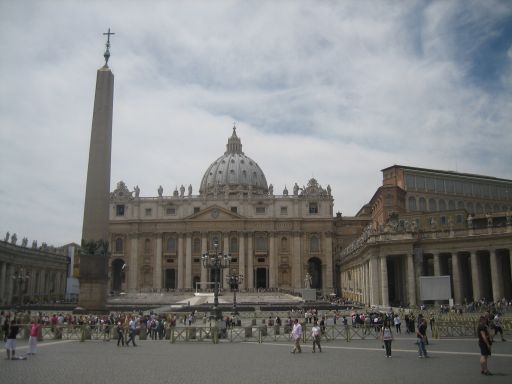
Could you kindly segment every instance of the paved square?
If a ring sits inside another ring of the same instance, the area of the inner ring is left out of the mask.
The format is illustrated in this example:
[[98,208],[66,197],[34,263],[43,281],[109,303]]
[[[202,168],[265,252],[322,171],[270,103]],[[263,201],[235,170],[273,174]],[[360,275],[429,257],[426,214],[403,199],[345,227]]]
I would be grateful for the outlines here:
[[[117,347],[115,342],[89,341],[83,343],[76,341],[46,341],[39,344],[38,354],[23,361],[4,361],[5,349],[0,364],[2,383],[11,384],[25,383],[58,384],[81,383],[202,383],[314,383],[373,383],[385,381],[392,383],[488,383],[512,383],[512,342],[496,342],[493,346],[493,355],[490,359],[489,368],[495,375],[491,377],[482,376],[479,371],[479,352],[476,339],[432,340],[428,348],[430,359],[418,359],[414,337],[400,336],[393,343],[393,358],[386,358],[378,340],[355,340],[349,343],[343,341],[323,342],[323,353],[312,353],[311,345],[304,345],[302,354],[291,354],[291,343],[236,343],[222,342],[216,345],[207,342],[171,343],[167,341],[138,341],[138,347]],[[17,354],[27,354],[26,342],[18,341]]]

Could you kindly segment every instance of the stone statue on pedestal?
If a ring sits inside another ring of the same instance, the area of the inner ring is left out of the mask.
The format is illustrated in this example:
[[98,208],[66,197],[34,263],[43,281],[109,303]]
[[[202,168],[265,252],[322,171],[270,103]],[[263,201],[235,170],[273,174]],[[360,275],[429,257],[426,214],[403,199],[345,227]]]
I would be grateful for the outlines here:
[[11,233],[7,232],[4,239],[5,242],[8,242],[10,237],[10,234]]
[[161,197],[162,197],[163,193],[163,187],[160,185],[158,189],[158,196]]
[[180,197],[184,197],[185,192],[185,188],[184,185],[181,185],[180,190]]
[[137,184],[134,188],[135,197],[138,198],[140,194],[140,190]]
[[11,244],[16,245],[17,241],[17,237],[16,233],[14,233],[11,238]]
[[311,288],[312,282],[312,277],[310,273],[308,271],[305,276],[304,281],[305,288]]

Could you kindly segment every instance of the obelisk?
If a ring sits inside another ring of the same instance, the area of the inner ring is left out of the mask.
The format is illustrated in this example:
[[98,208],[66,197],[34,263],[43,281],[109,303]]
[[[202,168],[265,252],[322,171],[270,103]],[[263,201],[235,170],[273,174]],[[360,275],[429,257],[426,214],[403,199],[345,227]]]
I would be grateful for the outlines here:
[[105,63],[97,72],[96,88],[91,132],[84,212],[82,235],[82,246],[80,260],[80,285],[79,306],[89,311],[101,311],[105,309],[107,293],[108,271],[109,206],[111,158],[114,76],[108,65],[110,54],[110,36],[114,34],[109,31],[103,34],[108,36],[104,55]]

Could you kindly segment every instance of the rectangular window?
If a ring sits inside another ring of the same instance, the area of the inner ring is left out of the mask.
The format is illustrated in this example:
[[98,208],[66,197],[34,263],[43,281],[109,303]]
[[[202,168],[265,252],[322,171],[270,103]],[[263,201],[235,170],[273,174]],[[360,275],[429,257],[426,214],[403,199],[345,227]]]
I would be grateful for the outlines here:
[[441,216],[441,225],[445,225],[447,224],[447,220],[445,216]]
[[174,207],[167,207],[166,210],[166,214],[169,215],[176,215],[176,208]]
[[265,237],[256,237],[255,248],[256,252],[266,252],[267,250],[267,238]]
[[152,209],[150,208],[146,208],[145,211],[145,216],[151,216],[152,214]]
[[406,190],[414,190],[415,188],[415,179],[414,175],[406,175]]
[[267,209],[263,206],[257,206],[256,209],[256,214],[265,214],[266,210]]
[[257,259],[259,263],[264,263],[265,262],[265,258],[264,257],[260,257]]
[[462,215],[457,215],[456,218],[456,222],[457,224],[461,224],[462,222]]
[[425,177],[421,176],[416,176],[416,189],[421,191],[425,190]]
[[316,203],[309,203],[309,213],[312,214],[317,214],[318,212],[318,204]]
[[436,192],[440,193],[444,193],[444,180],[442,179],[436,179],[435,182],[436,188],[435,186]]
[[194,258],[193,261],[195,263],[200,263],[200,260],[202,259],[198,258]]
[[200,211],[200,207],[194,207],[194,214],[197,213],[201,212]]
[[435,191],[435,179],[431,178],[427,178],[426,180],[427,188],[428,191]]
[[116,216],[124,216],[125,214],[125,206],[123,205],[116,205]]
[[236,213],[237,213],[237,207],[235,206],[236,207],[231,207],[231,212]]
[[281,216],[282,215],[287,215],[288,213],[288,207],[284,206],[283,205],[280,209]]

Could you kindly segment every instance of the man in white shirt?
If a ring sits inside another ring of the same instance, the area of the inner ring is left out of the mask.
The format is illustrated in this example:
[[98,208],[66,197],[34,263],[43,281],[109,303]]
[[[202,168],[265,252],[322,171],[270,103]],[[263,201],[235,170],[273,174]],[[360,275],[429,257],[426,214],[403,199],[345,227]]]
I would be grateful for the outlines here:
[[322,352],[320,343],[321,337],[321,329],[317,322],[315,321],[314,325],[312,328],[311,333],[312,331],[313,345],[313,351],[311,352],[315,353],[316,352],[316,348],[314,347],[318,346],[319,352]]
[[300,342],[302,334],[302,327],[297,318],[296,320],[295,318],[292,331],[292,337],[294,341],[294,347],[292,351],[292,354],[296,352],[301,353],[301,349]]

